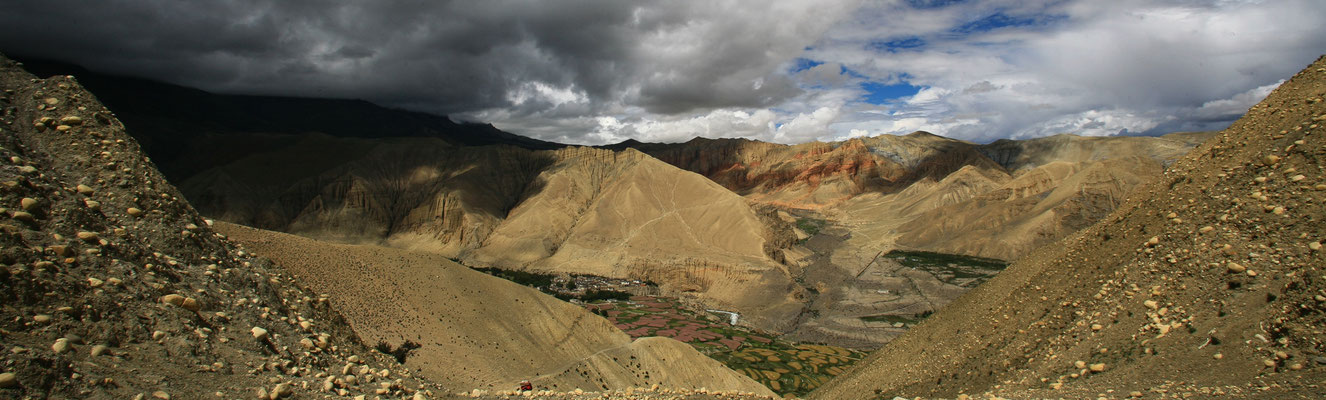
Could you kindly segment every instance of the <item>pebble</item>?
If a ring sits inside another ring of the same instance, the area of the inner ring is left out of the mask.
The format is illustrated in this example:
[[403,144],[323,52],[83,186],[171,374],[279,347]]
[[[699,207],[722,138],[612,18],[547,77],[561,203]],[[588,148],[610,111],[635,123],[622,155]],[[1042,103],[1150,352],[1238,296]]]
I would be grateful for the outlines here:
[[126,213],[131,216],[136,217],[141,216],[143,212],[142,211],[142,210],[134,207],[130,207],[126,209]]
[[1244,266],[1235,262],[1228,262],[1227,267],[1228,271],[1234,273],[1242,273],[1248,269]]
[[1217,353],[1212,356],[1213,358],[1214,359],[1219,360],[1223,358],[1223,354],[1219,353]]
[[76,237],[79,239],[88,242],[95,242],[99,241],[99,235],[94,232],[85,231],[81,231],[76,234]]
[[1107,366],[1103,363],[1090,364],[1089,369],[1092,373],[1093,372],[1097,373],[1105,371],[1106,367]]
[[161,297],[161,302],[167,304],[178,306],[183,306],[185,301],[185,297],[177,294],[169,294]]
[[1144,305],[1148,308],[1152,309],[1156,309],[1158,308],[1158,304],[1156,301],[1152,300],[1146,300],[1145,302],[1144,300]]
[[1281,157],[1274,155],[1267,155],[1262,160],[1264,164],[1268,166],[1273,165],[1281,161]]
[[156,391],[153,393],[153,397],[158,399],[165,400],[169,400],[171,397],[167,392],[163,391]]
[[104,354],[108,354],[109,350],[107,346],[98,344],[100,345],[95,345],[91,348],[90,353],[93,356],[100,356]]
[[1317,251],[1321,249],[1323,245],[1319,242],[1311,242],[1307,245],[1309,249],[1313,251]]
[[201,304],[193,298],[185,298],[180,305],[183,308],[187,310],[196,312],[201,309]]
[[103,280],[93,277],[91,277],[87,278],[90,287],[95,288],[97,288],[103,286],[105,282]]
[[254,338],[261,341],[267,339],[269,335],[268,331],[266,329],[259,327],[254,327],[250,330]]
[[20,205],[23,210],[28,211],[32,211],[37,208],[38,201],[32,198],[25,197],[20,200]]
[[91,195],[95,193],[95,189],[86,185],[80,184],[76,186],[76,191],[81,194],[86,195]]
[[280,398],[288,397],[293,394],[293,388],[290,384],[286,383],[280,383],[275,386],[272,390],[270,394],[273,400]]
[[45,314],[38,314],[33,317],[34,322],[45,323],[51,321],[52,317],[51,315]]
[[83,119],[78,116],[68,115],[70,116],[65,116],[60,119],[60,123],[66,125],[79,125],[83,123]]
[[1199,229],[1199,233],[1206,233],[1210,232],[1214,230],[1214,227],[1210,226],[1205,226]]
[[8,388],[12,387],[17,386],[18,382],[15,374],[10,372],[0,373],[0,388]]
[[35,221],[35,217],[31,214],[27,212],[21,211],[17,211],[12,214],[12,218],[20,221],[31,222]]
[[60,354],[64,353],[68,351],[70,347],[69,340],[65,338],[58,338],[53,344],[51,348],[56,354]]

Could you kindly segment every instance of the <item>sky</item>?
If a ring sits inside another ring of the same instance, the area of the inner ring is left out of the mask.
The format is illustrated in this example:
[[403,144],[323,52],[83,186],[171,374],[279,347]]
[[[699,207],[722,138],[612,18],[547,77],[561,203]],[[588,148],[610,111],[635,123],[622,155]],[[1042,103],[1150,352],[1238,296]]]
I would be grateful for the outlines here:
[[97,71],[144,77],[225,93],[365,99],[386,106],[448,115],[456,120],[491,123],[508,132],[561,143],[598,145],[623,141],[680,142],[696,137],[741,137],[781,143],[841,140],[852,137],[920,131],[982,143],[1004,138],[1023,139],[1066,133],[1095,136],[1160,134],[1181,131],[1223,129],[1276,86],[1326,52],[1326,7],[1318,0],[897,0],[686,0],[664,1],[588,0],[379,1],[247,0],[16,0],[0,2],[0,53],[71,61]]

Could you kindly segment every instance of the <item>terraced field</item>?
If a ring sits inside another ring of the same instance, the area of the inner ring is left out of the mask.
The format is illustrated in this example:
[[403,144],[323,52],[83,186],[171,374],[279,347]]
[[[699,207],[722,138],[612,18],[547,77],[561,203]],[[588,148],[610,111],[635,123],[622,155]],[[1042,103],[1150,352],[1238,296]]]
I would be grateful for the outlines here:
[[690,344],[703,353],[760,382],[781,395],[805,395],[861,359],[865,353],[828,345],[787,343],[771,336],[737,326],[728,325],[723,318],[707,313],[693,311],[681,306],[674,299],[646,296],[634,296],[629,301],[615,302],[597,302],[586,305],[587,309],[607,318],[632,337],[660,336],[669,337]]

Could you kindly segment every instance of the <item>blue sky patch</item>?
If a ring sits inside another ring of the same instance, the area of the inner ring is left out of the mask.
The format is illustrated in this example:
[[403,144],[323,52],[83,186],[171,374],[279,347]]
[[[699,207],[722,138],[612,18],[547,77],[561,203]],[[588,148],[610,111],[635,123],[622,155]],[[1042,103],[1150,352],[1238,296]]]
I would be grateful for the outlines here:
[[904,82],[893,84],[885,84],[877,82],[863,82],[860,87],[867,92],[861,99],[868,103],[878,105],[884,104],[903,97],[913,96],[919,92],[922,88]]
[[892,53],[896,53],[900,51],[919,48],[926,45],[926,41],[916,36],[897,38],[885,41],[877,41],[869,43],[869,47],[873,49],[886,51]]
[[1066,16],[1045,14],[1021,15],[1008,15],[1001,11],[977,20],[966,23],[952,29],[951,32],[959,34],[966,34],[981,33],[1009,27],[1043,27],[1068,18]]
[[805,58],[797,58],[793,61],[793,65],[791,71],[794,73],[802,71],[807,70],[816,66],[824,64],[822,62],[813,60]]
[[906,0],[908,5],[916,9],[931,9],[942,8],[951,5],[965,2],[968,0]]

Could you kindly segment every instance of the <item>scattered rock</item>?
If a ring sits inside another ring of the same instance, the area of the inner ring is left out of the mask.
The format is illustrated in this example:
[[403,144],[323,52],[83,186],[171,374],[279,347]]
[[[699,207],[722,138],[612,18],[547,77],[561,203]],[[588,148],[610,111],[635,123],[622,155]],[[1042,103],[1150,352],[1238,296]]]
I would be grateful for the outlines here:
[[93,356],[100,356],[106,354],[108,354],[109,350],[107,346],[98,344],[100,345],[95,345],[91,348],[90,353]]
[[95,232],[81,231],[76,234],[77,238],[86,242],[95,243],[99,241],[99,235]]
[[58,338],[53,344],[51,348],[57,354],[61,354],[67,352],[70,348],[70,344],[68,339],[64,338]]
[[251,333],[256,340],[262,341],[267,339],[269,335],[268,331],[266,329],[259,327],[254,327],[251,329]]
[[1089,366],[1089,370],[1094,373],[1099,373],[1105,371],[1106,367],[1105,363],[1096,363]]
[[32,198],[25,197],[20,200],[20,205],[23,210],[28,211],[32,211],[36,209],[38,205],[38,201]]
[[1228,271],[1232,273],[1242,273],[1248,269],[1244,266],[1235,262],[1228,262],[1227,267]]
[[95,189],[87,185],[79,184],[75,188],[78,193],[85,195],[91,195],[95,193]]
[[130,216],[134,217],[138,217],[142,215],[144,213],[141,209],[133,207],[130,207],[126,209],[126,213]]
[[160,298],[162,303],[168,304],[176,306],[183,306],[185,301],[185,297],[177,294],[168,294]]
[[0,373],[0,388],[8,388],[17,386],[18,384],[17,378],[15,374],[10,372]]

